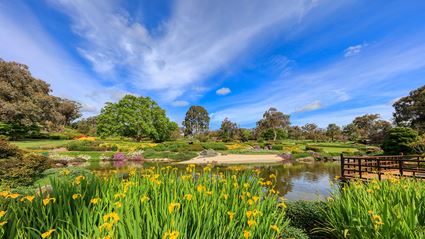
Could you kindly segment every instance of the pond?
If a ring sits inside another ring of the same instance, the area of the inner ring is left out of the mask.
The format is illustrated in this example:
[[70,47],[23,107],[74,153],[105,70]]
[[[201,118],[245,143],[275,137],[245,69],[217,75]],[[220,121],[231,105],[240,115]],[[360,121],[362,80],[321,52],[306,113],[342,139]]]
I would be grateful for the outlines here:
[[[340,172],[340,168],[339,163],[316,163],[308,164],[304,163],[271,165],[271,164],[246,165],[230,166],[218,166],[222,170],[230,170],[236,168],[243,170],[251,170],[257,168],[262,169],[261,177],[268,178],[268,175],[272,174],[276,174],[277,183],[276,188],[282,196],[289,200],[322,200],[329,196],[332,188],[330,183]],[[112,162],[92,161],[79,166],[82,166],[93,171],[99,171],[116,170],[119,172],[126,172],[129,168],[136,167],[148,167],[158,165],[157,164],[142,162]],[[186,165],[181,165],[175,164],[175,166],[181,170],[185,169]],[[168,163],[162,163],[159,165],[164,165]]]

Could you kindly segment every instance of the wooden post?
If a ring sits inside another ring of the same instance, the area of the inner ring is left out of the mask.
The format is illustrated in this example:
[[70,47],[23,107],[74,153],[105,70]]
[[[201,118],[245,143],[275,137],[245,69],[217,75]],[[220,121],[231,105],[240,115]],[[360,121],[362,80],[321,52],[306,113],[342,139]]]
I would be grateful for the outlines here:
[[341,179],[344,180],[344,170],[345,170],[344,168],[345,160],[343,155],[342,152],[340,156],[341,166]]
[[399,158],[399,172],[400,176],[403,176],[403,156],[400,160]]
[[376,158],[377,162],[378,174],[378,180],[381,180],[381,170],[380,159],[378,158]]

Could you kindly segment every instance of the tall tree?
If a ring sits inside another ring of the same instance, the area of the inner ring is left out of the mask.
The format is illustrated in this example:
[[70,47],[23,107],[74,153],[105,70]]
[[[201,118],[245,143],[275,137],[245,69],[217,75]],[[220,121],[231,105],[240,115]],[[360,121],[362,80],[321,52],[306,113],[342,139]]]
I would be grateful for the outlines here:
[[393,105],[395,109],[394,115],[394,119],[395,123],[399,126],[411,127],[423,133],[425,132],[425,85],[410,92],[408,96],[402,98],[395,102]]
[[63,99],[51,95],[50,85],[43,81],[35,78],[31,75],[29,68],[25,65],[14,62],[0,61],[0,122],[4,124],[11,125],[18,127],[28,128],[41,126],[47,130],[56,129],[66,124],[80,116],[79,110],[79,106],[76,102]]
[[227,118],[226,118],[222,121],[221,126],[219,132],[218,131],[220,138],[224,141],[228,141],[233,140],[238,136],[239,130],[236,123],[235,123],[231,121]]
[[73,127],[77,129],[77,131],[83,134],[90,135],[96,135],[97,121],[97,117],[95,116],[91,117],[90,117],[83,119],[82,119],[74,123],[73,122]]
[[159,105],[148,97],[138,97],[131,95],[126,95],[118,103],[106,103],[97,119],[97,133],[101,136],[121,136],[134,138],[139,141],[145,138],[151,139],[157,141],[161,141],[168,140],[171,136],[172,132],[178,128],[177,124],[168,119],[164,110],[158,106]]
[[207,111],[204,107],[200,106],[191,106],[187,112],[184,120],[182,123],[184,127],[184,132],[185,136],[192,136],[202,134],[207,132],[209,128],[209,126],[210,118]]
[[354,127],[356,127],[359,135],[359,139],[366,143],[381,144],[391,126],[390,122],[380,119],[380,114],[365,114],[367,115],[360,116],[355,118],[352,123]]
[[273,138],[274,142],[276,140],[279,129],[284,131],[286,133],[290,124],[290,116],[283,113],[279,111],[275,108],[272,107],[263,114],[263,118],[259,121],[257,123],[257,128],[259,132],[262,132],[268,130],[272,130],[273,134]]
[[326,135],[333,141],[339,136],[340,136],[342,132],[340,127],[333,123],[331,124],[329,124],[326,129]]

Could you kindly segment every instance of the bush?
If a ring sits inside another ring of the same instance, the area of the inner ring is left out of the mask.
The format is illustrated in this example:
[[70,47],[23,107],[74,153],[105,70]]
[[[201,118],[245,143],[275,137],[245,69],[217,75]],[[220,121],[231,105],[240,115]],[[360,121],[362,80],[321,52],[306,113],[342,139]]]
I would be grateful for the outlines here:
[[206,143],[201,143],[202,147],[205,149],[222,150],[227,150],[227,148],[225,144],[221,142],[204,142]]
[[274,150],[283,150],[283,145],[279,144],[275,144],[274,146],[273,144],[271,149]]
[[289,226],[284,229],[283,229],[281,234],[281,238],[290,239],[309,239],[309,238],[305,233],[304,231],[298,228],[290,226]]
[[40,176],[42,172],[50,167],[50,162],[48,158],[44,156],[37,154],[29,153],[25,153],[22,151],[2,140],[0,143],[0,185],[4,187],[9,187],[26,186],[32,184],[36,178]]
[[405,154],[409,154],[414,152],[412,146],[411,148],[410,144],[418,140],[418,136],[417,132],[410,128],[398,127],[397,127],[390,130],[389,131],[383,143],[382,148],[384,150],[385,154],[398,154],[402,153]]
[[319,153],[323,153],[325,151],[321,148],[316,146],[306,145],[306,147],[305,147],[307,151],[311,151]]
[[201,144],[197,143],[192,143],[192,144],[185,142],[167,142],[156,145],[152,149],[159,152],[169,151],[174,152],[196,151],[201,151],[204,149]]
[[72,151],[112,151],[116,150],[116,145],[109,144],[105,144],[101,141],[83,140],[76,140],[78,141],[73,141],[67,144],[66,146],[67,150]]
[[296,201],[292,202],[288,202],[287,206],[286,216],[291,220],[290,225],[304,230],[308,234],[310,238],[316,238],[314,233],[314,229],[320,227],[325,221],[326,217],[325,213],[326,203],[319,201]]

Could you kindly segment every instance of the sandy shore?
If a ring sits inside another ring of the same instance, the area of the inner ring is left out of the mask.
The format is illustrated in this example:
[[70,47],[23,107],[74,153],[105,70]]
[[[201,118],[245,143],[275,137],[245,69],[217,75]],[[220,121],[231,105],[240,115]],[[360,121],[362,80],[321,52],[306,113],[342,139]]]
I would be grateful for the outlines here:
[[230,154],[226,155],[220,155],[212,157],[201,157],[199,156],[190,160],[179,162],[179,164],[206,164],[210,163],[219,164],[245,164],[268,163],[279,163],[283,161],[284,160],[280,157],[276,155],[255,155],[235,154]]

